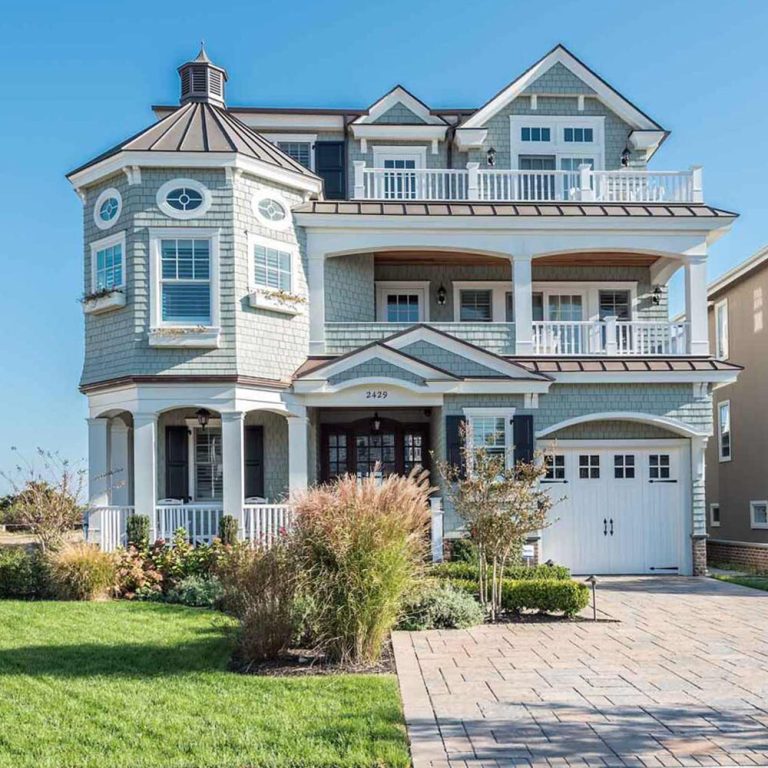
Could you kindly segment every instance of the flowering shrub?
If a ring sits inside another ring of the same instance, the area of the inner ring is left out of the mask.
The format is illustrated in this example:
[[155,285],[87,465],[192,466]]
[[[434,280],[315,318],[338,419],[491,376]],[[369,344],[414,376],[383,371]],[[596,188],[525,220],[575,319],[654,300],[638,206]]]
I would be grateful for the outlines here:
[[149,598],[162,592],[163,575],[155,566],[153,562],[147,555],[147,550],[141,550],[131,546],[124,550],[119,550],[115,553],[116,595],[127,599],[142,598]]

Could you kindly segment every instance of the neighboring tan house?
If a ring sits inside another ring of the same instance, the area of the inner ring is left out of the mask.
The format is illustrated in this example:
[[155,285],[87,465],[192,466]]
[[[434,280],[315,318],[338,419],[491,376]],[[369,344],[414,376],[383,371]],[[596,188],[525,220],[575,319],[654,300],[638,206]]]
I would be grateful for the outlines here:
[[[562,502],[534,547],[535,556],[564,563],[578,573],[704,573],[706,565],[704,449],[712,430],[712,386],[734,382],[739,367],[709,355],[706,288],[707,246],[727,232],[737,215],[704,203],[701,168],[660,172],[646,169],[668,132],[560,45],[477,109],[434,109],[398,85],[365,109],[226,107],[225,72],[204,54],[180,67],[181,106],[155,106],[157,122],[68,174],[84,205],[85,362],[80,387],[88,399],[92,532],[107,548],[123,540],[126,514],[147,514],[158,537],[184,525],[195,541],[210,539],[223,513],[236,516],[247,539],[271,535],[290,519],[286,494],[343,473],[407,473],[414,465],[458,460],[464,423],[475,440],[511,463],[548,448],[548,482]],[[680,270],[685,274],[688,323],[669,321],[667,283]],[[433,497],[435,556],[443,538],[461,534],[460,520]]]
[[768,571],[768,438],[767,429],[768,423],[768,246],[709,285],[709,324],[714,356],[721,360],[733,360],[745,366],[737,381],[718,387],[713,394],[716,439],[710,441],[707,450],[707,493],[709,556],[713,563],[735,564]]

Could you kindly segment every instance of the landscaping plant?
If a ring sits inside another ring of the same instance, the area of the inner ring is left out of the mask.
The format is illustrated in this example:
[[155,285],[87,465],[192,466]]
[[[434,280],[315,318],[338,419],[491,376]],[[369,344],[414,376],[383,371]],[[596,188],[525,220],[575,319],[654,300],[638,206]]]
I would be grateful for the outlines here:
[[27,599],[33,599],[45,597],[48,593],[48,571],[45,559],[38,549],[27,550],[21,547],[0,548],[0,598]]
[[406,477],[391,475],[382,481],[372,476],[362,479],[347,475],[329,484],[307,490],[293,498],[295,516],[292,536],[295,542],[298,571],[302,578],[302,588],[311,598],[315,608],[313,619],[320,645],[331,659],[358,663],[375,661],[381,653],[383,642],[396,622],[404,599],[421,568],[426,552],[430,519],[428,500],[431,490],[427,473],[419,468]]
[[202,607],[213,608],[222,597],[223,588],[220,580],[214,576],[200,576],[194,575],[186,577],[169,589],[165,597],[166,602],[183,604],[192,607]]
[[[566,566],[542,564],[537,566],[517,565],[510,565],[506,567],[504,577],[508,579],[517,580],[543,579],[548,580],[561,580],[570,579],[571,575],[570,571]],[[447,562],[435,564],[429,567],[428,576],[442,579],[461,579],[478,580],[478,565],[462,562]]]
[[436,629],[463,629],[483,623],[485,615],[482,608],[474,597],[446,583],[425,580],[408,596],[403,607],[403,613],[398,624],[399,629],[413,631]]
[[223,515],[219,523],[219,538],[222,544],[231,546],[236,544],[238,541],[238,523],[236,518],[231,515]]
[[116,579],[115,564],[111,554],[104,552],[96,546],[82,543],[68,545],[49,555],[49,564],[52,588],[58,598],[66,600],[89,600],[106,597],[111,593],[114,588]]
[[127,518],[126,525],[126,536],[128,546],[141,550],[145,549],[149,546],[150,530],[150,518],[146,515],[132,515]]

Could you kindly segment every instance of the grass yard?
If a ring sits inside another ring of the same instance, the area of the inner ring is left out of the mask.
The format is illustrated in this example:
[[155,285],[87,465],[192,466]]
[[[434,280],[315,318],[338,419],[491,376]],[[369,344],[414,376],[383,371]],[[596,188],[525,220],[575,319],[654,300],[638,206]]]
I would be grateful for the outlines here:
[[0,768],[129,768],[140,767],[293,768],[406,766],[410,765],[395,676],[316,676],[305,678],[270,678],[239,675],[226,670],[232,646],[231,622],[219,613],[167,605],[123,602],[81,603],[0,601]]
[[714,574],[714,578],[722,581],[765,591],[768,591],[768,576],[732,574]]

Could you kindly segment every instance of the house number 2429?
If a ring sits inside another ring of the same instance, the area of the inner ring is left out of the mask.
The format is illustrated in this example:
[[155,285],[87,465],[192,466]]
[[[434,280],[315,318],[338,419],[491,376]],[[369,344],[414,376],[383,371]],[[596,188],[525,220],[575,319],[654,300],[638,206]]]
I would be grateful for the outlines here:
[[365,395],[366,399],[386,399],[388,396],[388,392],[384,390],[368,390]]

